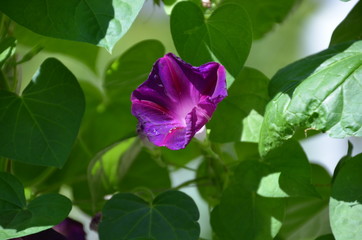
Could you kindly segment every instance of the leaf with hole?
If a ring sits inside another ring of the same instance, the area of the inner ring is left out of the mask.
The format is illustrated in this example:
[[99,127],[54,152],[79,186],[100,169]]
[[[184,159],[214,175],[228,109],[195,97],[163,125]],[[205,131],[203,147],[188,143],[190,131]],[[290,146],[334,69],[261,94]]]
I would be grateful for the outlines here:
[[259,148],[262,155],[279,145],[285,140],[291,138],[297,127],[307,128],[328,132],[331,137],[341,138],[351,136],[362,136],[362,115],[361,111],[362,99],[362,40],[352,44],[350,43],[333,46],[327,50],[298,61],[280,70],[272,79],[270,85],[270,93],[275,96],[268,105],[265,113],[261,131]]

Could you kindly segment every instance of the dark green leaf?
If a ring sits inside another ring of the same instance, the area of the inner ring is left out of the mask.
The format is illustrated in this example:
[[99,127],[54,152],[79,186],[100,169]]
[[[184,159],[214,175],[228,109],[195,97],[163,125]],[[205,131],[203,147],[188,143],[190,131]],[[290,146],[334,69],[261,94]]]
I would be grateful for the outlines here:
[[334,236],[332,235],[334,234],[326,234],[328,235],[324,235],[317,238],[314,240],[335,240]]
[[171,31],[174,43],[178,52],[183,59],[193,65],[200,65],[213,60],[213,55],[222,63],[231,74],[235,77],[239,74],[248,55],[251,45],[251,26],[249,18],[247,14],[243,8],[236,4],[231,3],[222,5],[216,9],[206,21],[201,10],[196,4],[185,1],[179,3],[173,8],[171,16]]
[[11,175],[4,172],[0,172],[0,204],[1,210],[7,209],[7,205],[10,209],[14,208],[18,208],[20,209],[26,206],[26,201],[25,199],[23,187],[20,181],[16,178]]
[[219,205],[212,210],[211,219],[211,224],[215,232],[220,240],[239,240],[241,235],[246,240],[262,239],[265,240],[272,240],[278,232],[280,228],[284,213],[284,200],[279,198],[268,198],[262,197],[256,194],[257,187],[260,180],[267,170],[261,164],[256,161],[244,161],[234,170],[234,177],[228,187],[224,192]]
[[296,62],[280,70],[272,79],[270,86],[271,95],[275,95],[273,99],[268,105],[265,114],[261,130],[259,150],[263,155],[272,149],[281,144],[282,141],[291,137],[297,127],[308,128],[325,131],[332,137],[362,136],[362,119],[361,110],[362,76],[361,72],[362,60],[362,41],[353,43],[338,45],[327,50]]
[[140,239],[169,240],[171,239],[197,240],[200,232],[200,228],[197,222],[199,215],[197,207],[191,198],[182,192],[174,191],[168,191],[157,196],[151,204],[134,195],[126,193],[114,195],[106,204],[103,210],[103,218],[99,228],[100,240],[112,240],[125,239],[123,240]]
[[24,190],[20,182],[13,176],[7,173],[2,172],[0,175],[0,186],[2,190],[0,196],[0,239],[7,239],[19,237],[39,232],[49,228],[59,223],[68,216],[72,206],[71,201],[62,195],[56,194],[49,194],[40,196],[34,199],[27,204],[25,201]]
[[332,192],[329,204],[330,208],[330,220],[333,233],[336,239],[342,239],[357,240],[362,238],[362,184],[361,186],[362,178],[361,172],[362,170],[362,153],[352,158],[346,159],[345,163],[340,168],[334,177],[332,188]]
[[281,229],[278,235],[279,239],[298,240],[302,239],[305,240],[314,240],[317,236],[331,232],[329,222],[328,201],[330,194],[330,184],[331,178],[328,172],[322,167],[318,165],[312,164],[312,182],[316,187],[322,198],[314,198],[308,197],[287,199],[287,205],[285,218]]
[[348,15],[337,27],[334,31],[331,40],[330,45],[334,45],[340,43],[349,41],[354,40],[362,40],[362,29],[360,25],[362,21],[362,3],[360,0],[354,7]]
[[51,166],[62,167],[67,159],[74,141],[77,135],[84,109],[84,97],[81,89],[76,79],[69,70],[56,59],[47,59],[42,65],[20,97],[12,92],[0,91],[0,136],[0,155],[23,162],[36,165]]
[[247,0],[224,0],[223,3],[228,3],[230,2],[239,4],[244,7],[250,17],[252,25],[253,33],[253,38],[258,39],[264,36],[267,32],[271,31],[276,24],[282,22],[287,16],[294,6],[297,0],[276,0],[272,1],[266,0],[257,0],[253,1]]
[[[25,209],[21,209],[17,210],[12,214],[13,218],[8,218],[6,219],[2,218],[1,222],[8,220],[10,220],[9,222],[0,224],[0,239],[6,239],[19,237],[39,232],[50,228],[58,224],[67,217],[72,207],[71,201],[67,198],[61,195],[57,194],[46,194],[38,197],[31,201]],[[9,217],[12,215],[6,215]]]
[[106,76],[103,84],[108,96],[114,101],[130,102],[130,96],[133,90],[134,90],[143,82],[147,79],[156,60],[164,55],[165,49],[161,42],[157,40],[145,40],[138,43],[133,46],[124,53],[117,59],[110,64],[106,71]]
[[42,0],[35,0],[31,1],[23,0],[3,1],[0,6],[0,10],[16,22],[35,32],[46,36],[64,39],[91,43],[105,48],[109,51],[111,51],[116,42],[126,33],[135,19],[145,0],[110,0],[54,1],[44,3]]
[[228,93],[228,97],[223,100],[219,105],[208,126],[211,130],[210,139],[216,142],[226,142],[239,141],[258,142],[260,129],[265,107],[269,100],[268,91],[268,79],[260,72],[251,68],[243,68],[242,72],[238,76],[233,84],[229,89]]

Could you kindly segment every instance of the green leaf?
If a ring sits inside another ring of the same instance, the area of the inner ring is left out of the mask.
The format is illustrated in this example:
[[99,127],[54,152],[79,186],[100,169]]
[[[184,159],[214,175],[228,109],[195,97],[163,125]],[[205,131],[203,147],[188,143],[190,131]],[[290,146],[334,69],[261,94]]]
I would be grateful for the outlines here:
[[100,240],[112,240],[125,239],[123,240],[140,239],[167,240],[173,239],[192,240],[197,240],[200,232],[200,228],[198,223],[199,213],[196,205],[192,199],[184,193],[177,191],[167,191],[157,196],[152,203],[145,202],[144,200],[132,194],[127,193],[117,194],[112,197],[106,204],[103,210],[103,218],[99,228]]
[[[0,239],[6,239],[15,238],[39,232],[50,228],[58,224],[67,217],[72,207],[71,201],[67,198],[58,194],[50,194],[42,195],[34,199],[27,204],[25,201],[24,190],[20,182],[10,174],[1,172],[0,175],[0,185],[2,190],[0,197]],[[12,206],[4,204],[4,202],[10,202]]]
[[302,239],[305,240],[313,240],[318,236],[324,234],[331,233],[329,222],[328,202],[330,195],[330,187],[331,178],[328,172],[322,167],[318,165],[312,164],[312,182],[316,187],[322,198],[303,197],[287,199],[287,204],[286,213],[282,228],[278,234],[279,239],[298,240]]
[[1,188],[0,197],[0,204],[1,210],[7,209],[6,205],[7,206],[11,208],[9,209],[16,208],[22,208],[26,206],[26,202],[24,194],[24,190],[22,185],[20,181],[11,175],[4,172],[0,172],[0,190]]
[[362,40],[362,27],[361,29],[360,24],[362,21],[362,3],[360,0],[354,7],[344,20],[340,23],[334,31],[331,40],[330,45],[334,45],[340,43],[349,41],[354,40]]
[[250,17],[252,25],[253,33],[253,38],[258,39],[262,38],[266,33],[272,30],[275,25],[281,22],[286,18],[288,14],[293,8],[298,1],[294,0],[277,0],[273,1],[265,0],[258,0],[254,1],[246,0],[224,0],[223,3],[231,3],[229,2],[240,4],[247,12]]
[[134,45],[109,65],[106,71],[105,78],[103,85],[109,97],[114,101],[130,102],[130,96],[133,90],[134,90],[147,79],[151,71],[153,65],[157,59],[163,56],[165,52],[165,48],[159,40],[144,40]]
[[148,189],[155,193],[163,191],[171,187],[171,184],[168,169],[157,164],[151,155],[143,148],[138,139],[132,138],[123,141],[120,143],[110,147],[107,151],[103,151],[94,158],[91,162],[88,169],[88,178],[94,206],[96,209],[103,204],[104,197],[108,194],[112,194],[118,192],[136,191],[140,189]]
[[278,232],[280,228],[284,213],[284,199],[276,198],[267,198],[259,196],[256,192],[260,179],[265,173],[266,169],[256,161],[242,161],[234,172],[234,177],[229,185],[224,192],[219,205],[212,210],[211,219],[211,224],[213,229],[220,240],[239,240],[241,235],[246,240],[262,239],[265,240],[272,240]]
[[258,142],[262,118],[266,106],[269,100],[268,91],[268,85],[269,81],[266,76],[257,70],[250,68],[243,68],[243,69],[231,87],[229,88],[228,95],[218,106],[208,126],[211,130],[210,139],[215,142],[224,142],[241,141]]
[[326,234],[328,235],[324,235],[317,238],[314,240],[335,240],[334,236],[332,235],[334,234]]
[[76,79],[68,69],[56,59],[47,59],[42,65],[29,84],[20,96],[8,91],[0,91],[0,136],[0,155],[25,163],[37,165],[62,167],[67,159],[77,135],[84,109],[84,98],[83,93]]
[[299,143],[295,141],[287,141],[280,147],[275,149],[263,158],[263,162],[268,170],[268,173],[261,179],[257,193],[262,196],[267,197],[286,197],[293,196],[291,197],[303,196],[320,197],[311,183],[311,174],[310,165],[304,152]]
[[61,1],[54,1],[45,3],[41,0],[34,0],[30,2],[25,0],[4,1],[0,6],[0,10],[16,22],[21,25],[39,34],[51,37],[76,41],[86,42],[100,46],[105,48],[109,51],[111,51],[116,42],[126,33],[135,19],[145,0],[109,0],[105,1],[101,0]]
[[362,223],[362,177],[361,173],[362,169],[362,153],[352,158],[346,160],[334,177],[332,188],[332,192],[329,204],[330,206],[329,211],[332,230],[336,239],[343,239],[356,240],[362,238],[362,231],[361,227]]
[[362,73],[361,75],[362,57],[362,41],[359,42],[337,45],[329,49],[296,62],[280,70],[272,79],[270,85],[270,91],[271,95],[275,95],[271,102],[267,106],[261,130],[259,150],[262,155],[281,144],[282,141],[291,137],[294,133],[297,127],[301,127],[305,129],[309,128],[328,132],[331,137],[362,136],[362,117],[360,109],[362,96],[361,95]]
[[209,18],[205,20],[201,9],[195,3],[185,1],[179,3],[173,8],[171,16],[171,32],[174,43],[178,52],[183,59],[193,65],[200,65],[213,60],[213,54],[226,68],[230,72],[232,76],[236,77],[241,70],[250,50],[252,37],[251,32],[251,26],[249,18],[247,14],[243,8],[236,4],[222,4],[219,8],[215,9]]

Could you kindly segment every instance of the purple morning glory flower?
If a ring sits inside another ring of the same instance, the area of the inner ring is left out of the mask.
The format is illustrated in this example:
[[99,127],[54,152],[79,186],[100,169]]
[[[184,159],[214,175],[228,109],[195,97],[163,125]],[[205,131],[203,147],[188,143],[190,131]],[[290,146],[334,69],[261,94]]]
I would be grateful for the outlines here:
[[138,130],[140,134],[145,136],[154,144],[158,146],[164,146],[170,149],[175,150],[182,149],[190,142],[192,138],[210,119],[218,103],[224,99],[227,95],[225,70],[223,66],[215,62],[207,63],[198,67],[195,67],[185,62],[170,52],[163,57],[157,60],[147,80],[142,84],[133,92],[131,97],[132,105],[132,113],[138,120]]

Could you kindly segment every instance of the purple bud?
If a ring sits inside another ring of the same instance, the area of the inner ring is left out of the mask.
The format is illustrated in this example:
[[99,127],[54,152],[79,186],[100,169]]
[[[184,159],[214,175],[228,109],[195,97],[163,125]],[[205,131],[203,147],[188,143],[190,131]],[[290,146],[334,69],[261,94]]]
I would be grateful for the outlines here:
[[207,63],[198,67],[195,67],[183,61],[172,53],[168,53],[163,57],[157,60],[147,80],[142,84],[133,92],[131,97],[132,105],[132,114],[139,120],[138,129],[139,133],[147,137],[149,141],[158,146],[164,146],[173,150],[178,150],[186,147],[193,137],[210,119],[218,103],[224,99],[227,95],[225,71],[223,66],[215,62]]

